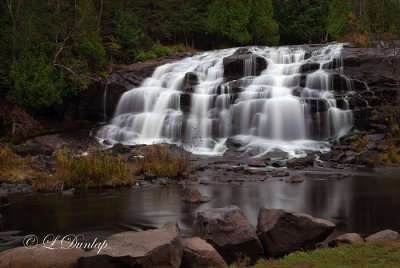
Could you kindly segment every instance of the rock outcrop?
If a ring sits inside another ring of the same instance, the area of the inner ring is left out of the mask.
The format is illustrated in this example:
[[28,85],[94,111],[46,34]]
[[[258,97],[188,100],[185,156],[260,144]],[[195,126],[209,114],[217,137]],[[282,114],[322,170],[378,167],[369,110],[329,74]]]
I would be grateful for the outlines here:
[[182,259],[181,268],[191,268],[214,267],[226,267],[227,265],[223,258],[220,255],[213,247],[213,246],[208,243],[204,240],[197,237],[185,239],[182,241],[183,245],[183,254]]
[[264,207],[259,210],[258,218],[257,233],[264,247],[266,256],[278,257],[298,250],[313,249],[317,243],[322,241],[328,237],[333,231],[336,225],[326,220],[315,218],[308,215],[281,209],[272,209]]
[[180,230],[176,222],[167,222],[162,228],[140,232],[125,232],[116,234],[111,236],[106,239],[107,243],[107,247],[103,249],[99,254],[97,249],[84,253],[79,260],[79,268],[108,267],[172,267],[176,268],[180,267],[183,250]]
[[224,76],[228,81],[242,78],[245,74],[246,65],[248,65],[249,71],[250,73],[246,75],[259,75],[262,71],[266,69],[268,65],[266,60],[262,57],[253,54],[245,48],[239,48],[234,54],[223,59],[224,71]]
[[193,237],[200,237],[209,243],[215,248],[228,264],[231,264],[241,258],[247,257],[253,262],[262,257],[263,257],[263,248],[253,227],[237,206],[231,206],[222,208],[210,209],[198,213],[197,218],[193,225],[192,234]]

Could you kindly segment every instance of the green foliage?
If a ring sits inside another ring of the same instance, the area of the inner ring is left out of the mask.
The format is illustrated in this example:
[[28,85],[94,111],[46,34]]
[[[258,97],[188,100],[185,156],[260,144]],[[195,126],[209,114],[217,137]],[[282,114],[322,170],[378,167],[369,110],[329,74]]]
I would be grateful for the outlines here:
[[237,0],[214,0],[208,7],[208,15],[205,21],[206,28],[209,33],[217,37],[221,44],[230,44],[245,45],[253,43],[260,45],[276,45],[279,41],[278,25],[273,18],[273,9],[271,0],[255,0],[251,1]]
[[254,43],[258,45],[278,45],[279,41],[279,26],[277,22],[273,18],[273,8],[271,0],[253,0],[252,10],[251,15],[251,19],[249,25],[250,29],[253,34]]
[[158,41],[153,45],[152,50],[157,57],[158,57],[171,55],[172,53],[171,49],[168,48],[168,47],[161,45],[162,44]]
[[[397,39],[400,32],[400,2],[396,0],[381,1],[377,0],[362,1],[354,0],[347,1],[341,0],[332,0],[332,3],[330,4],[327,29],[332,39],[341,39],[348,41],[356,42],[360,39],[365,39],[370,38],[383,40],[390,36],[390,39]],[[365,43],[365,42],[361,40],[360,44]]]
[[145,61],[151,59],[160,57],[165,56],[171,55],[172,54],[172,50],[171,49],[163,45],[158,41],[154,43],[151,50],[149,51],[144,51],[142,50],[136,55],[135,60],[138,61]]
[[10,77],[12,81],[14,81],[13,89],[7,92],[7,99],[13,103],[28,107],[39,108],[44,106],[48,106],[54,103],[61,103],[66,85],[66,83],[53,67],[46,59],[44,55],[36,56],[30,52],[26,52],[22,57],[13,62],[11,66]]
[[318,42],[325,39],[326,33],[326,23],[329,10],[329,6],[330,0],[273,0],[274,14],[275,19],[279,24],[279,28],[281,40],[287,43],[301,43],[314,41]]
[[157,55],[152,51],[148,51],[146,52],[142,50],[136,55],[135,60],[138,61],[145,61],[151,59],[157,58]]
[[350,2],[346,0],[332,0],[329,9],[330,10],[329,15],[327,19],[327,31],[332,39],[337,39],[348,31],[349,26],[348,23],[349,18],[352,11],[352,6]]
[[122,7],[120,7],[113,13],[113,24],[115,29],[114,31],[115,39],[113,35],[110,38],[109,48],[116,54],[122,51],[121,55],[118,56],[124,60],[129,62],[129,58],[135,58],[138,52],[138,48],[146,41],[146,36],[140,26],[138,16],[133,12],[129,10]]
[[175,45],[173,48],[174,51],[178,53],[186,52],[185,51],[185,49],[182,44],[177,44],[179,45]]
[[[87,87],[90,83],[90,76],[99,69],[103,68],[105,52],[102,43],[102,39],[96,23],[96,11],[90,0],[84,0],[75,5],[70,1],[59,2],[38,0],[30,2],[17,1],[12,8],[13,15],[18,17],[15,27],[11,26],[10,35],[5,37],[0,44],[3,52],[12,56],[7,73],[9,78],[6,96],[9,101],[30,108],[37,109],[57,103],[61,103],[64,97],[74,94]],[[11,15],[7,14],[9,27],[10,30]]]
[[209,11],[208,18],[206,22],[207,28],[210,33],[215,35],[219,38],[223,38],[231,42],[241,45],[248,44],[252,39],[252,37],[248,30],[247,25],[249,24],[249,20],[251,12],[250,6],[244,1],[238,0],[216,0],[209,5]]

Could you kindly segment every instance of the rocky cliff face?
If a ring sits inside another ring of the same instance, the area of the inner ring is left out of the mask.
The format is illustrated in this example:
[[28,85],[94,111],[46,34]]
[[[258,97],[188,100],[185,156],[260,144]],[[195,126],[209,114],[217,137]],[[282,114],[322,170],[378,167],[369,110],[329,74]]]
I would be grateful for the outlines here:
[[[389,63],[385,54],[382,50],[376,47],[366,48],[357,47],[349,44],[343,47],[341,58],[322,66],[323,69],[333,71],[332,81],[338,107],[346,105],[344,98],[354,113],[355,126],[362,129],[368,127],[368,120],[374,107],[387,102],[393,102],[397,97],[395,76],[393,72],[393,67]],[[92,121],[106,121],[112,117],[120,96],[125,92],[140,85],[145,78],[151,76],[156,67],[194,54],[184,53],[175,56],[171,56],[125,66],[111,73],[109,78],[97,81],[91,88],[80,95],[65,102],[58,110],[64,111],[73,119],[84,119]],[[239,48],[233,55],[224,59],[224,76],[232,91],[231,102],[235,101],[238,94],[246,84],[246,80],[241,78],[246,71],[250,74],[257,75],[267,68],[268,64],[265,59],[252,54],[251,48]],[[181,107],[182,111],[188,111],[190,106],[190,95],[197,82],[196,74],[188,73],[185,78],[184,84],[182,88]],[[302,65],[301,71],[304,75],[300,78],[300,86],[305,86],[305,75],[316,71],[320,67],[312,63]],[[320,111],[325,109],[326,104],[317,99],[307,99],[312,111]],[[309,51],[306,56],[322,46],[320,45],[303,45],[304,50]],[[355,92],[351,95],[343,93],[351,87],[345,77],[350,78],[351,86]],[[246,60],[252,59],[253,66],[246,68]]]

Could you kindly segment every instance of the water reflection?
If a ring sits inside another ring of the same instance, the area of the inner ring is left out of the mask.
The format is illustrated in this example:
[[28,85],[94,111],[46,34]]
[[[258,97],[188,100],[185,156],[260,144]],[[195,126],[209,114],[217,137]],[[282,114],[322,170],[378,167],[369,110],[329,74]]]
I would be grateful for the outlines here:
[[193,221],[198,211],[211,207],[221,207],[234,204],[240,207],[253,225],[256,225],[258,210],[263,205],[273,208],[280,208],[307,213],[314,216],[334,221],[337,225],[334,235],[346,232],[353,232],[368,234],[387,228],[400,231],[400,179],[394,178],[382,178],[367,176],[360,176],[341,180],[327,180],[323,178],[308,179],[300,184],[290,184],[275,180],[263,182],[246,183],[242,185],[223,184],[219,185],[191,185],[185,187],[196,187],[204,195],[213,197],[211,202],[199,205],[188,204],[181,201],[185,186],[175,185],[137,190],[133,189],[78,193],[73,197],[63,197],[56,195],[45,196],[36,194],[12,197],[12,205],[2,209],[5,230],[15,229],[22,230],[24,234],[35,234],[42,237],[48,234],[84,234],[86,239],[90,240],[95,237],[102,239],[113,233],[129,230],[142,230],[160,227],[167,221],[176,220],[185,236],[190,236]]

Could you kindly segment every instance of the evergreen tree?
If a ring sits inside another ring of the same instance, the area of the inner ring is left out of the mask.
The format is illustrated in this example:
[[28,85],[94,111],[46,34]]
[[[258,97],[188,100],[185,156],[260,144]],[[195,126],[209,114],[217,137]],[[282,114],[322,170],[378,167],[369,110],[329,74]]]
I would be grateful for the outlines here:
[[274,18],[279,24],[279,28],[281,39],[284,43],[300,43],[316,41],[319,42],[326,39],[326,26],[329,9],[330,0],[273,0],[274,12]]
[[208,16],[206,23],[208,32],[216,36],[218,41],[222,42],[221,44],[227,45],[231,43],[241,45],[245,45],[250,43],[252,39],[252,36],[249,32],[247,27],[250,21],[251,7],[245,0],[216,0],[209,5]]
[[279,26],[277,22],[273,18],[273,8],[271,0],[252,0],[252,7],[251,18],[249,24],[250,29],[253,34],[253,43],[259,45],[277,45],[279,42]]

